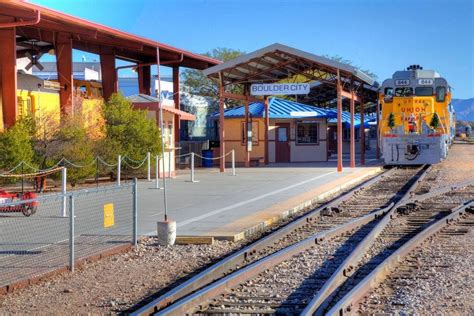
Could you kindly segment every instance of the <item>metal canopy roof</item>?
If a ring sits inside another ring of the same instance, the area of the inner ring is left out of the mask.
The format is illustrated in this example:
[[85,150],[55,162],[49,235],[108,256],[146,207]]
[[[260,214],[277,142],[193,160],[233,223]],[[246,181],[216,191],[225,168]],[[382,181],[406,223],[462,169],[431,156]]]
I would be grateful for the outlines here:
[[301,74],[313,80],[325,80],[333,78],[339,69],[341,76],[348,78],[352,78],[356,81],[370,85],[376,84],[375,80],[351,65],[342,63],[320,56],[280,44],[276,43],[248,54],[240,56],[230,61],[214,66],[203,71],[205,75],[215,79],[219,79],[219,73],[222,73],[223,77],[224,83],[228,84],[249,82],[276,81],[290,78],[297,74]]
[[[160,99],[148,95],[142,94],[138,94],[136,95],[128,96],[127,99],[133,104],[134,108],[145,110],[154,111],[158,111],[160,108]],[[166,106],[161,102],[163,111],[166,111],[170,113],[177,114],[181,120],[196,121],[196,116],[187,112],[177,109],[172,105]]]
[[[333,111],[288,100],[273,97],[269,99],[269,118],[274,119],[293,119],[316,118],[335,118],[337,114]],[[226,109],[224,113],[224,118],[241,118],[245,117],[245,110],[244,106],[237,106],[237,107]],[[263,103],[254,102],[254,103],[249,104],[249,113],[254,117],[264,117],[265,107]],[[212,114],[212,118],[218,118],[220,114],[219,112]]]
[[25,52],[29,49],[40,50],[46,52],[51,49],[59,36],[72,39],[73,48],[97,54],[104,53],[114,53],[118,58],[140,63],[154,62],[156,58],[156,48],[160,48],[160,62],[166,62],[175,61],[171,65],[199,69],[204,69],[220,63],[220,61],[183,50],[158,42],[121,31],[40,6],[23,1],[0,1],[0,23],[25,22],[23,26],[16,26],[18,50]]

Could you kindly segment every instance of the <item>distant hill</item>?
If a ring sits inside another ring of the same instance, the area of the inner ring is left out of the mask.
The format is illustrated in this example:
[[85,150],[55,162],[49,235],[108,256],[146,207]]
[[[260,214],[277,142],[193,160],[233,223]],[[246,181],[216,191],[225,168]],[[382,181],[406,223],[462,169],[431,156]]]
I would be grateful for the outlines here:
[[457,120],[474,122],[474,98],[469,98],[471,99],[452,99],[452,104],[455,110],[456,114]]

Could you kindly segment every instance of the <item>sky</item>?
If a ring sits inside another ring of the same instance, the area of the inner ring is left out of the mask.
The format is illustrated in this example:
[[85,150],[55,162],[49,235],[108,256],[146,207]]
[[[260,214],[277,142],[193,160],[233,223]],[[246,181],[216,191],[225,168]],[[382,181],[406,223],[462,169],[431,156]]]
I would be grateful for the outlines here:
[[[91,0],[32,0],[31,2],[177,47],[197,53],[203,53],[218,47],[238,49],[245,52],[250,52],[274,43],[280,43],[319,55],[340,56],[357,66],[375,73],[379,82],[390,77],[395,71],[404,69],[411,64],[417,64],[439,72],[453,88],[453,98],[474,98],[474,0],[285,0]],[[76,53],[75,57],[78,61],[84,54]]]

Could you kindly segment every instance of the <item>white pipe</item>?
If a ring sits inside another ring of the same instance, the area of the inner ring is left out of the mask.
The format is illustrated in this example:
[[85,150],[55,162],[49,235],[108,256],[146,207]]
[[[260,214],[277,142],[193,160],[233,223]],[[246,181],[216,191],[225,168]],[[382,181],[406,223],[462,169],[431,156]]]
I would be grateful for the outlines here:
[[117,185],[120,186],[121,184],[121,155],[118,155],[117,162]]
[[172,163],[171,165],[172,157],[172,150],[170,147],[169,154],[168,168],[169,166],[168,174],[168,178],[172,179],[170,178],[172,178],[171,167]]
[[61,174],[62,192],[63,195],[62,200],[62,217],[67,217],[67,200],[66,196],[67,188],[66,189],[67,183],[67,168],[63,167],[62,170]]
[[147,152],[147,181],[151,182],[151,163],[150,152]]
[[231,156],[232,160],[232,176],[236,176],[235,163],[235,151],[233,148],[232,150]]

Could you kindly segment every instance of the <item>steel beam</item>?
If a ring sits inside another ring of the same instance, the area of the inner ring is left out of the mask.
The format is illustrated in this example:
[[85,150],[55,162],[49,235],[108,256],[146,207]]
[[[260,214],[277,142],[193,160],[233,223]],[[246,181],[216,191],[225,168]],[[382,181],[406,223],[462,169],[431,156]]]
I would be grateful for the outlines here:
[[245,147],[246,151],[245,156],[245,167],[250,167],[250,156],[249,145],[249,141],[252,141],[252,139],[249,140],[248,137],[249,114],[249,96],[248,98],[249,90],[249,86],[245,85],[244,91],[245,99],[245,124],[244,128],[245,134]]
[[150,66],[140,66],[137,68],[138,74],[139,92],[140,94],[151,95],[151,70]]
[[223,94],[225,93],[224,86],[223,76],[222,73],[219,73],[219,103],[220,115],[219,124],[220,146],[220,156],[222,157],[220,160],[220,172],[225,172],[225,137],[224,116],[224,98]]
[[105,100],[108,100],[112,94],[118,91],[118,82],[116,73],[115,68],[116,68],[115,61],[115,54],[107,52],[100,54],[100,59],[102,75],[102,80],[103,96]]
[[74,86],[73,85],[73,72],[72,49],[72,38],[67,34],[59,33],[56,39],[55,47],[57,63],[58,80],[61,88],[59,92],[60,98],[60,104],[61,120],[64,120],[65,116],[72,114],[74,110],[73,99]]
[[[355,101],[354,84],[353,79],[351,79],[351,88],[350,109],[350,166],[351,168],[355,168],[355,132],[354,119],[355,105]],[[361,124],[361,128],[363,127]]]
[[269,163],[269,127],[270,123],[269,114],[269,100],[268,96],[265,96],[264,102],[265,106],[265,164],[268,165]]
[[337,70],[337,125],[337,171],[341,173],[343,169],[342,158],[342,104],[342,92],[341,79],[339,70]]
[[365,118],[364,120],[365,105],[364,101],[362,98],[360,105],[360,120],[361,124],[360,129],[360,163],[362,166],[365,165]]
[[380,133],[379,129],[380,119],[379,114],[380,116],[380,104],[377,100],[376,107],[376,128],[377,132],[376,141],[377,141],[376,148],[376,159],[380,159]]
[[1,91],[0,100],[0,104],[2,108],[3,120],[3,127],[6,128],[13,126],[15,124],[18,113],[16,89],[17,91],[17,78],[16,55],[16,32],[15,28],[4,28],[0,30],[0,93]]

